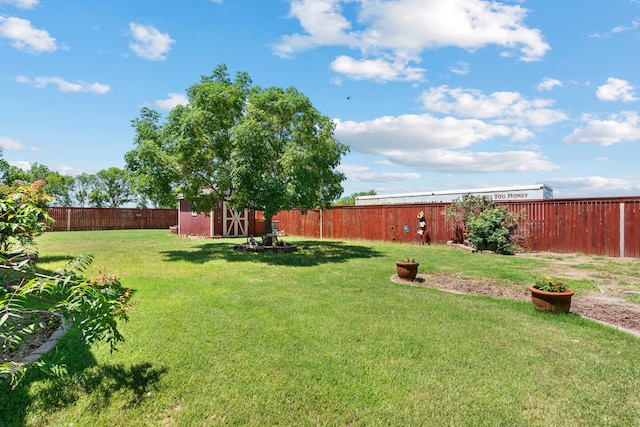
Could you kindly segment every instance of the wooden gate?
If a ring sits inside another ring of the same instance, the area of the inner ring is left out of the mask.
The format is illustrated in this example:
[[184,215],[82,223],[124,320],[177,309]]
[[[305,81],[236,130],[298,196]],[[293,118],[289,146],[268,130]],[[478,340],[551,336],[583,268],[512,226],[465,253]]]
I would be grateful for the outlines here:
[[223,205],[223,237],[244,237],[249,235],[249,211],[245,209],[241,211],[231,210],[225,202]]

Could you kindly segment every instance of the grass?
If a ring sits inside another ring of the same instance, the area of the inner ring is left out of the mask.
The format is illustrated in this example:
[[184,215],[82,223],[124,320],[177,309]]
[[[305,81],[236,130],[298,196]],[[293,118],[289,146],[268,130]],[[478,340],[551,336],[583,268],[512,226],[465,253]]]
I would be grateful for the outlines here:
[[420,271],[495,278],[527,285],[544,269],[545,260],[472,254],[442,246],[423,247],[403,244],[290,239],[302,249],[292,254],[257,254],[232,251],[233,240],[184,240],[159,230],[49,233],[39,238],[40,266],[52,270],[83,251],[95,255],[95,265],[122,276],[124,285],[135,289],[136,310],[121,328],[127,340],[112,356],[106,346],[85,347],[72,329],[47,357],[64,362],[70,375],[53,379],[33,371],[15,391],[0,394],[0,424],[8,426],[71,426],[347,425],[352,426],[401,425],[530,425],[636,425],[640,423],[640,347],[636,338],[573,315],[554,316],[537,313],[529,303],[451,294],[431,289],[396,284],[388,280],[395,271],[394,260],[412,256],[420,262]]

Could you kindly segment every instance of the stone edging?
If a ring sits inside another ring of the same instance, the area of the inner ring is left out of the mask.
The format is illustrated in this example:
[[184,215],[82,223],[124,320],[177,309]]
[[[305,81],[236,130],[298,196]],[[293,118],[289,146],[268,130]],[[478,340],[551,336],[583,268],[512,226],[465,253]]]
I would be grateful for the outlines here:
[[58,340],[68,331],[70,325],[66,321],[62,315],[58,313],[52,313],[60,319],[61,323],[60,325],[49,338],[48,340],[39,347],[33,351],[27,356],[20,361],[27,364],[29,364],[38,361],[42,355],[49,351],[56,345]]

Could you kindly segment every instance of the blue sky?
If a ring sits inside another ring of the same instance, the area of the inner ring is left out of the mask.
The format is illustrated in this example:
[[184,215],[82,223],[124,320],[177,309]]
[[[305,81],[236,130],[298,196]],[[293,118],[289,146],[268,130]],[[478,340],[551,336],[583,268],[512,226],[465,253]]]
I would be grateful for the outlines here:
[[93,173],[113,166],[124,167],[123,154],[133,148],[132,121],[144,105],[164,113],[185,99],[185,90],[224,62],[232,73],[246,70],[258,86],[295,87],[307,95],[319,110],[336,121],[336,137],[351,148],[339,169],[346,174],[345,194],[374,189],[379,194],[403,193],[545,183],[553,187],[555,197],[640,195],[640,73],[640,0],[580,1],[518,0],[489,2],[477,0],[211,0],[168,1],[0,0],[0,142],[5,160],[22,168],[36,162],[65,174]]

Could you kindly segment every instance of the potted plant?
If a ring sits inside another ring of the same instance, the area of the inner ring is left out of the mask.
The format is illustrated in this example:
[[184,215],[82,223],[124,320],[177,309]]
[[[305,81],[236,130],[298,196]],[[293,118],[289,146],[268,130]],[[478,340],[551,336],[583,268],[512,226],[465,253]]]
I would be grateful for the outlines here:
[[573,290],[569,289],[564,282],[545,276],[537,281],[528,288],[532,295],[532,302],[536,310],[545,312],[560,313],[565,313],[570,312],[571,298],[574,294]]
[[417,274],[419,263],[415,261],[415,259],[408,257],[403,260],[397,260],[396,263],[397,270],[397,274],[401,279],[406,280],[413,281]]

